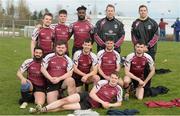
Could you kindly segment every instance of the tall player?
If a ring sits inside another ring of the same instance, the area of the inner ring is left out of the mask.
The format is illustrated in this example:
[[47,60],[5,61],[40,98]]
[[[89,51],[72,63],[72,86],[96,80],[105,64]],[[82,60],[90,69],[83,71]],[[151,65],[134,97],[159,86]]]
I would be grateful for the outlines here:
[[82,49],[82,44],[83,44],[85,39],[88,38],[92,38],[93,40],[93,25],[87,20],[86,19],[86,10],[87,8],[83,6],[81,6],[77,8],[78,19],[79,20],[75,22],[70,25],[70,31],[72,36],[73,33],[74,37],[74,40],[72,52],[72,57],[75,52],[76,51]]
[[54,32],[53,31],[50,27],[51,23],[52,23],[53,15],[50,13],[45,13],[42,20],[43,23],[42,28],[35,28],[32,34],[31,47],[31,51],[32,57],[34,53],[33,51],[35,47],[36,46],[37,46],[41,47],[44,51],[44,55],[46,55],[51,52],[53,51]]

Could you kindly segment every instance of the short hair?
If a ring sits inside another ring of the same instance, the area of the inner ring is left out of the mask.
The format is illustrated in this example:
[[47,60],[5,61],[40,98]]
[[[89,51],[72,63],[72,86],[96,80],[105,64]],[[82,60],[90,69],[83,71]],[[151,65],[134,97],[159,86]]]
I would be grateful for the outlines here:
[[60,40],[55,43],[55,47],[59,45],[66,45],[67,43],[67,42],[63,40]]
[[113,37],[106,37],[105,42],[109,41],[113,41],[114,43],[114,41]]
[[39,46],[35,46],[34,51],[35,53],[35,50],[39,49],[40,50],[44,53],[44,50]]
[[87,8],[86,7],[82,5],[83,6],[81,6],[76,9],[77,11],[81,10],[85,10],[85,12]]
[[64,9],[63,9],[59,11],[59,15],[62,14],[66,14],[67,16],[67,11]]
[[115,71],[110,74],[112,75],[116,75],[118,77],[119,76],[119,72],[117,71]]
[[88,39],[85,39],[84,43],[91,43],[92,44],[93,43],[91,38],[86,38]]
[[163,18],[161,18],[160,21],[163,21]]
[[106,10],[107,12],[107,8],[110,7],[112,7],[115,11],[115,9],[114,5],[110,4],[109,3],[106,7]]
[[43,18],[44,20],[45,16],[49,16],[53,18],[53,17],[52,13],[46,12],[43,16]]
[[144,45],[146,44],[142,41],[138,41],[135,45],[139,44],[140,45]]
[[140,10],[140,9],[144,7],[148,10],[147,6],[145,5],[140,5],[139,8],[139,12]]

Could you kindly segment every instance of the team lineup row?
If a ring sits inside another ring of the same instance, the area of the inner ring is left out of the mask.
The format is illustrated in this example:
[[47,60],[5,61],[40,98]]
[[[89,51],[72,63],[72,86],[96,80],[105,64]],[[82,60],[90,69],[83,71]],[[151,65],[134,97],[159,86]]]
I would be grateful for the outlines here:
[[[22,86],[21,93],[22,96],[21,103],[28,102],[29,88],[33,93],[37,107],[31,109],[30,112],[41,112],[56,111],[65,109],[68,110],[95,108],[101,106],[105,108],[116,107],[121,106],[123,92],[121,87],[125,88],[126,92],[125,97],[129,96],[130,83],[133,82],[136,92],[136,97],[139,99],[143,99],[145,90],[150,87],[151,79],[155,71],[154,63],[153,59],[155,59],[157,38],[158,38],[155,21],[147,16],[147,7],[143,5],[139,6],[140,18],[133,23],[132,36],[135,51],[127,56],[125,62],[125,75],[124,79],[118,78],[118,73],[120,70],[120,47],[123,42],[125,33],[123,28],[123,24],[114,17],[115,9],[113,5],[108,5],[106,9],[107,16],[99,21],[97,23],[95,28],[85,19],[86,13],[86,8],[83,6],[77,8],[78,16],[78,21],[70,25],[69,27],[64,24],[66,20],[67,14],[66,10],[60,10],[59,15],[59,23],[55,25],[51,25],[52,17],[51,13],[46,13],[43,18],[43,23],[42,27],[37,27],[32,34],[31,51],[33,58],[26,60],[21,66],[16,75],[20,78]],[[68,45],[67,43],[72,34],[74,34],[74,40],[72,53],[73,55],[73,62],[68,56]],[[94,86],[89,94],[85,92],[82,92],[81,87],[83,84],[87,84],[93,82]],[[93,43],[92,41],[96,41],[97,45],[97,56],[91,51]],[[62,91],[62,90],[66,89],[69,96],[58,100]],[[28,77],[26,78],[22,75],[26,70],[28,73]],[[48,105],[43,107],[46,97]]]

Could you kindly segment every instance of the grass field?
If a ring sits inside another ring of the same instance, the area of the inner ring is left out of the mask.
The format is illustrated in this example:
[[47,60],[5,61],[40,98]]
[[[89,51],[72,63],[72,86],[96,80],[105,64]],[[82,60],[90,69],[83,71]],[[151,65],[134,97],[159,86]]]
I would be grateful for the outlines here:
[[[20,96],[20,83],[16,76],[16,72],[21,63],[26,59],[30,57],[30,41],[29,39],[19,38],[7,39],[9,38],[0,38],[0,114],[3,115],[22,115],[29,114],[28,112],[29,106],[26,110],[19,109],[18,100]],[[143,104],[145,101],[154,100],[163,100],[168,101],[175,98],[180,98],[180,47],[180,43],[172,42],[159,42],[158,47],[158,51],[156,55],[156,68],[168,68],[173,71],[172,72],[167,74],[160,75],[156,75],[154,76],[152,81],[153,81],[152,85],[155,86],[161,85],[165,86],[171,90],[167,94],[163,95],[159,95],[156,97],[148,97],[141,101],[139,101],[133,98],[128,101],[124,101],[122,107],[119,107],[119,109],[127,109],[125,108],[133,109],[137,109],[140,111],[140,115],[180,115],[180,109],[175,107],[171,108],[148,108]],[[132,52],[132,47],[131,42],[124,42],[122,48],[122,56],[126,55],[131,52]],[[69,113],[72,111],[63,111],[65,112],[49,113],[47,114],[62,114],[64,115]],[[106,110],[102,109],[97,109],[97,110],[101,115],[106,114]],[[124,75],[124,69],[121,69],[121,73],[120,74],[122,78]],[[33,107],[33,104],[29,105]]]

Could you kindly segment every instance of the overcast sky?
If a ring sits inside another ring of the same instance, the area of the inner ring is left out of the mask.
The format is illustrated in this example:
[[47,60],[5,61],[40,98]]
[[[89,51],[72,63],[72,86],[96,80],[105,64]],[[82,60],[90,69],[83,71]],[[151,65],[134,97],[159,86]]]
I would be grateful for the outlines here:
[[[75,10],[78,6],[82,5],[86,5],[84,6],[88,7],[88,11],[94,12],[94,9],[96,9],[98,13],[100,13],[98,12],[104,13],[105,8],[107,4],[114,4],[116,8],[116,12],[120,12],[123,13],[124,16],[132,17],[136,17],[138,16],[137,12],[138,8],[139,5],[144,4],[148,6],[149,10],[149,15],[153,17],[164,17],[171,18],[180,17],[180,0],[26,0],[31,10],[31,11],[38,10],[38,11],[42,9],[47,8],[53,13],[57,12],[59,9],[59,7],[67,9],[69,13],[74,13],[77,11]],[[7,0],[2,0],[3,2]],[[15,0],[13,1],[17,1],[19,0]]]

